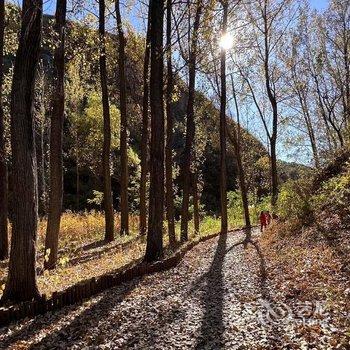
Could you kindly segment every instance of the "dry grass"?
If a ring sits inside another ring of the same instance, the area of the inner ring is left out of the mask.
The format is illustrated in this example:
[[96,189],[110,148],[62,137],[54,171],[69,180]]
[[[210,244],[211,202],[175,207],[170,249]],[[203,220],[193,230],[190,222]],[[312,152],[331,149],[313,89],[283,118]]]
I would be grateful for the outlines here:
[[[65,212],[62,216],[59,240],[59,251],[58,266],[56,270],[52,271],[43,271],[45,234],[46,232],[46,220],[40,220],[38,227],[38,259],[37,263],[38,275],[38,284],[41,292],[50,295],[52,292],[61,290],[82,280],[103,274],[109,271],[112,271],[142,256],[143,246],[140,242],[133,244],[125,250],[120,249],[121,244],[134,240],[138,235],[139,217],[135,215],[131,215],[129,220],[130,228],[130,235],[121,237],[118,233],[120,228],[120,214],[115,214],[115,241],[105,245],[103,241],[104,235],[104,216],[101,212],[92,211],[80,213]],[[2,294],[7,274],[7,262],[0,264],[0,295]]]
[[281,287],[287,296],[292,296],[296,293],[305,299],[313,297],[318,298],[325,298],[335,300],[344,293],[345,285],[336,283],[341,274],[343,263],[336,250],[332,247],[324,240],[316,238],[312,228],[303,230],[300,234],[292,235],[287,234],[290,224],[282,224],[273,226],[263,234],[260,241],[261,247],[268,262],[270,276],[275,277],[281,276]]
[[[47,220],[40,220],[38,231],[38,259],[37,263],[38,273],[38,283],[40,291],[48,296],[54,292],[62,290],[80,281],[114,271],[131,262],[141,258],[145,251],[145,239],[139,239],[138,231],[139,225],[139,216],[131,215],[129,220],[130,234],[126,236],[119,236],[120,222],[120,216],[116,213],[115,220],[115,240],[108,244],[103,243],[104,231],[104,213],[93,211],[80,213],[65,212],[62,217],[59,241],[59,255],[57,268],[53,271],[44,271],[43,267],[44,257],[44,246]],[[189,226],[189,235],[191,241],[220,230],[220,220],[216,218],[204,218],[201,224],[201,234],[196,236],[193,231],[193,222]],[[0,264],[0,297],[5,284],[7,273],[7,262]],[[168,236],[165,228],[164,241],[164,247],[168,247]],[[179,240],[180,232],[177,224],[177,239]]]
[[[350,340],[350,321],[346,315],[350,315],[350,288],[349,284],[350,272],[350,236],[348,230],[339,234],[339,240],[330,242],[320,235],[313,226],[296,231],[290,231],[299,225],[290,222],[274,225],[261,236],[259,243],[267,269],[267,281],[274,293],[274,297],[278,296],[283,300],[293,305],[304,305],[303,303],[318,301],[325,309],[324,318],[332,320],[333,325],[342,330],[331,335],[332,341],[339,349],[348,348]],[[256,254],[255,250],[251,249],[252,256]],[[345,348],[339,344],[348,344]]]
[[[60,249],[67,251],[73,250],[84,245],[104,239],[104,214],[100,212],[94,211],[79,213],[67,212],[62,215],[60,231],[60,242],[59,240]],[[41,251],[44,247],[47,221],[44,219],[39,221],[38,234],[38,250]],[[129,219],[130,231],[130,235],[135,235],[138,233],[139,221],[139,217],[136,215],[131,215]],[[116,239],[120,241],[126,238],[118,235],[120,228],[120,215],[119,213],[115,215],[114,223]]]

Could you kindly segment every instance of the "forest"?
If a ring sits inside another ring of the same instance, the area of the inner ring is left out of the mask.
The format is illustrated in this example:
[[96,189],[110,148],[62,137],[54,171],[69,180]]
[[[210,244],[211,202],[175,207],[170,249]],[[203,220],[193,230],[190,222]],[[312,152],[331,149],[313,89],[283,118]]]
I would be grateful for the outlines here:
[[350,349],[350,0],[84,0],[25,0],[21,2],[0,0],[0,349]]

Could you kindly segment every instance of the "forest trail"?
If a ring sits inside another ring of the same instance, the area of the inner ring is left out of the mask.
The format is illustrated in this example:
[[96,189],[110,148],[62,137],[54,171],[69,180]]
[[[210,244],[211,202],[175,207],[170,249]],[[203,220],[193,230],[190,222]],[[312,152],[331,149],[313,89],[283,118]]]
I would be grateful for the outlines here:
[[246,251],[240,243],[244,237],[243,232],[233,232],[225,236],[220,236],[198,245],[188,253],[177,267],[165,272],[153,274],[109,290],[86,302],[82,305],[67,307],[58,312],[37,317],[33,320],[12,325],[9,329],[0,329],[0,349],[7,349],[178,349],[300,349],[303,342],[302,336],[295,333],[296,329],[287,317],[274,322],[267,311],[266,304],[272,302],[271,295],[275,297],[278,293],[270,293],[268,284],[263,275],[264,259],[259,249],[251,245]]

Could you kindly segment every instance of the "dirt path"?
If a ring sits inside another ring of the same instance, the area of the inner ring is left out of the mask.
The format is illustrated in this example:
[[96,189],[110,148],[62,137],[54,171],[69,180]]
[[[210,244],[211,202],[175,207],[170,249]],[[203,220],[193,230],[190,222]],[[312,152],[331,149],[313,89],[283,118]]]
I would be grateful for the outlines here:
[[264,262],[262,254],[252,246],[247,250],[239,243],[243,237],[242,233],[235,232],[200,244],[187,254],[183,261],[174,269],[142,278],[107,291],[80,306],[68,307],[53,314],[47,314],[12,326],[8,329],[0,329],[0,349],[123,349],[257,349],[326,349],[327,337],[319,337],[314,346],[307,335],[298,332],[299,326],[291,321],[288,314],[292,311],[280,305],[275,310],[268,309],[273,302],[267,281],[263,278]]

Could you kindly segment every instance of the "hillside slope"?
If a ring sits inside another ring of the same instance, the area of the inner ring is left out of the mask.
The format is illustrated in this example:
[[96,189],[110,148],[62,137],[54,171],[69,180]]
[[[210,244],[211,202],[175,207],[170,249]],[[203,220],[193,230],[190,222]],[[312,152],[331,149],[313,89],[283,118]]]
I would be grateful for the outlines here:
[[[277,293],[293,308],[309,303],[313,307],[304,309],[306,318],[315,312],[314,306],[318,305],[320,322],[312,325],[306,323],[301,325],[309,335],[310,344],[317,344],[318,348],[322,348],[322,340],[326,338],[331,339],[332,348],[350,349],[350,208],[350,159],[348,150],[339,155],[313,178],[308,180],[303,179],[284,190],[284,197],[279,204],[281,219],[273,224],[260,238],[260,245],[262,254],[265,258],[267,277]],[[337,325],[337,329],[330,333],[325,326],[331,320]]]

